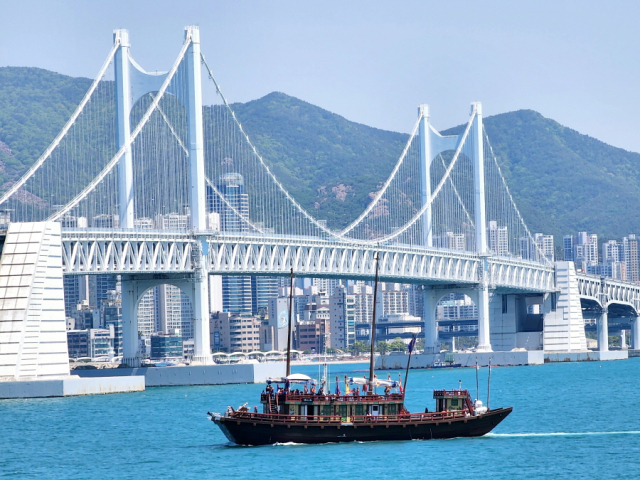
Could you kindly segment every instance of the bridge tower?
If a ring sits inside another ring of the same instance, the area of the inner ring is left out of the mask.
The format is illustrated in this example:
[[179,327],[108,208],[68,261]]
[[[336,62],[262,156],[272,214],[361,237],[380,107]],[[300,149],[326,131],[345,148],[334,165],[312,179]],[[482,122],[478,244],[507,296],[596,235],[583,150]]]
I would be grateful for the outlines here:
[[[487,352],[492,350],[490,340],[489,317],[488,252],[487,246],[484,153],[482,110],[480,102],[473,102],[471,106],[471,112],[474,116],[469,138],[473,145],[471,159],[473,163],[474,181],[475,244],[477,253],[481,256],[482,262],[479,274],[480,281],[476,297],[479,315],[478,324],[478,351]],[[447,150],[456,150],[463,136],[442,136],[430,125],[428,105],[424,104],[418,106],[419,123],[420,152],[421,198],[423,207],[431,202],[431,163],[434,157]],[[435,294],[426,287],[424,300],[425,310],[425,352],[436,353],[436,344],[437,332],[435,326]],[[422,241],[424,246],[433,247],[432,210],[428,205],[423,215]]]
[[[156,279],[151,282],[137,275],[123,275],[121,281],[122,289],[123,341],[123,362],[133,366],[139,365],[137,308],[139,300],[146,289],[165,283],[171,283],[181,288],[191,299],[194,315],[193,325],[195,348],[194,361],[206,364],[212,363],[209,330],[209,308],[207,263],[208,245],[204,235],[206,228],[206,202],[203,131],[200,39],[198,26],[186,26],[185,41],[190,43],[180,67],[184,73],[187,83],[186,94],[180,90],[173,92],[168,88],[167,93],[175,94],[185,107],[187,118],[189,167],[190,228],[198,238],[192,248],[191,261],[195,272],[186,279]],[[132,61],[129,54],[130,46],[127,30],[115,30],[114,42],[118,43],[115,59],[116,102],[118,142],[119,147],[128,142],[131,134],[130,117],[132,107],[144,94],[159,91],[168,73],[147,73]],[[132,153],[129,147],[120,160],[118,166],[118,192],[120,228],[134,228],[134,213]]]
[[476,251],[482,260],[479,273],[480,281],[478,288],[478,343],[477,352],[488,352],[492,351],[490,340],[489,315],[488,259],[489,255],[487,247],[487,234],[485,184],[484,155],[484,140],[481,102],[473,102],[471,114],[475,114],[471,132],[471,138],[473,142],[472,158],[474,175],[474,203],[476,247]]

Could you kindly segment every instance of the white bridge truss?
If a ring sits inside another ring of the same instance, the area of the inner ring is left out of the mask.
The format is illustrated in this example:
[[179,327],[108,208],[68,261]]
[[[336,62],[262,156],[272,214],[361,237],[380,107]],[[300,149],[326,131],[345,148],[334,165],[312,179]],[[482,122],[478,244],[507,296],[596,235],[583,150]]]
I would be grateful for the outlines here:
[[581,274],[577,276],[578,280],[578,286],[580,297],[595,301],[603,308],[613,303],[628,306],[635,310],[636,313],[640,311],[640,284],[632,283],[619,280],[592,275]]
[[[486,281],[490,288],[517,291],[546,292],[555,290],[553,267],[519,260],[477,255],[473,253],[401,246],[373,246],[302,238],[235,236],[216,234],[195,234],[161,231],[83,230],[63,230],[63,268],[66,275],[105,274],[130,274],[195,273],[194,264],[201,251],[207,255],[206,265],[210,275],[287,275],[292,267],[297,276],[373,279],[375,269],[374,254],[380,252],[380,276],[383,281],[422,284],[452,284],[473,285]],[[481,278],[483,261],[488,262],[487,278]]]

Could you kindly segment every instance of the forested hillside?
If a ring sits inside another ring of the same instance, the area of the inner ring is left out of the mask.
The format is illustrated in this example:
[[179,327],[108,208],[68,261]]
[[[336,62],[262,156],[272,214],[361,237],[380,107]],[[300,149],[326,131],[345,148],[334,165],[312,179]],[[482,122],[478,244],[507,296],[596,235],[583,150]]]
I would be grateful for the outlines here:
[[[563,234],[585,229],[604,238],[614,238],[640,231],[640,212],[636,207],[636,198],[640,197],[640,154],[624,151],[572,130],[529,109],[485,118],[485,127],[513,195],[531,231],[555,234],[557,244]],[[365,207],[372,193],[387,176],[401,152],[408,136],[355,123],[313,105],[281,93],[272,93],[260,99],[232,105],[240,120],[278,177],[300,202],[319,219],[326,219],[333,228],[344,225]],[[0,185],[16,178],[37,158],[64,124],[90,84],[88,79],[69,77],[40,69],[6,67],[0,69]],[[457,133],[463,128],[459,126],[442,133]]]

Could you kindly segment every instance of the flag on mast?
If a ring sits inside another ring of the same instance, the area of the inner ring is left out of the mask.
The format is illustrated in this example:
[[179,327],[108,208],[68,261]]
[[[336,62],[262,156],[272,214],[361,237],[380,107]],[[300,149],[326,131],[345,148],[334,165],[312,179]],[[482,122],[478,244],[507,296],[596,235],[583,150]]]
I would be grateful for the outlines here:
[[414,335],[408,346],[408,350],[410,354],[411,354],[414,348],[416,343],[416,338],[418,338]]

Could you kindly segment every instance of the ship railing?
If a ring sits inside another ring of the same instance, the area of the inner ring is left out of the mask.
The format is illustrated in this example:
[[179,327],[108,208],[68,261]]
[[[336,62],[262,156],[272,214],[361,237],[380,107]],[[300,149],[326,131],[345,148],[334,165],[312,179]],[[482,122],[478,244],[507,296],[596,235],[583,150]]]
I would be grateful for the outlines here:
[[250,412],[235,412],[233,416],[236,419],[241,418],[251,420],[263,421],[267,420],[271,421],[292,423],[290,422],[307,424],[314,423],[324,423],[322,424],[332,423],[341,424],[341,417],[333,415],[299,415],[277,414],[270,414]]
[[394,415],[356,415],[345,417],[333,415],[304,415],[274,414],[236,411],[232,417],[236,419],[241,419],[261,421],[270,421],[288,423],[317,424],[340,424],[345,423],[364,424],[380,424],[404,422],[427,421],[447,421],[468,416],[467,412],[463,411],[434,412],[424,413],[402,413]]
[[469,394],[468,390],[434,390],[434,397],[453,397],[468,396]]
[[398,393],[394,393],[386,395],[380,395],[376,394],[372,395],[363,394],[359,395],[344,395],[326,394],[322,395],[316,394],[271,394],[269,399],[269,394],[263,393],[261,396],[261,402],[275,401],[277,396],[279,404],[287,401],[312,402],[370,402],[399,401],[403,401],[403,395]]

